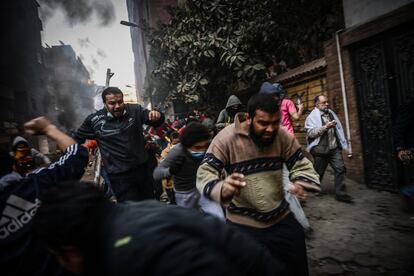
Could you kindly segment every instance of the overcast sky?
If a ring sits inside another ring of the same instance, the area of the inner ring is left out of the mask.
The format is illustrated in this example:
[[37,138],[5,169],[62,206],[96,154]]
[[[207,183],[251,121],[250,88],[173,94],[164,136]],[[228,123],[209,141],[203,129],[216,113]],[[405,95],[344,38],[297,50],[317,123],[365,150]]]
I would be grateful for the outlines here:
[[121,20],[128,20],[126,4],[126,0],[112,0],[115,10],[115,19],[108,26],[100,26],[97,19],[94,14],[87,23],[79,23],[74,26],[70,26],[65,20],[61,10],[56,10],[54,14],[42,25],[44,29],[42,33],[43,43],[50,45],[60,45],[59,40],[63,41],[66,44],[70,44],[81,59],[91,74],[91,78],[97,85],[105,85],[106,71],[109,67],[115,74],[111,80],[111,86],[121,86],[135,84],[133,65],[133,55],[131,43],[130,28],[119,24]]

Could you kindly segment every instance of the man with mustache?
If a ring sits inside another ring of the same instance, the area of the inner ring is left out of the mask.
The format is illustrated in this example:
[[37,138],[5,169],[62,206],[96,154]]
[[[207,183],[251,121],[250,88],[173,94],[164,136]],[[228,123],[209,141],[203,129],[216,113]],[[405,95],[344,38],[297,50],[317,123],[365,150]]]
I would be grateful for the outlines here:
[[164,122],[164,115],[157,111],[150,111],[137,104],[125,104],[123,101],[123,94],[121,90],[115,87],[108,87],[102,93],[102,99],[104,104],[104,108],[88,116],[75,134],[75,138],[79,143],[83,143],[87,139],[96,139],[101,152],[103,161],[108,173],[113,190],[118,201],[131,200],[141,200],[154,198],[154,192],[152,174],[148,165],[148,156],[144,149],[143,124],[158,127]]
[[336,200],[347,203],[353,203],[353,198],[346,193],[346,189],[344,181],[346,169],[342,155],[342,150],[347,150],[348,146],[347,139],[346,141],[344,131],[337,114],[330,109],[327,97],[323,95],[317,95],[314,100],[315,107],[305,120],[305,127],[307,134],[308,147],[307,148],[314,158],[314,166],[319,175],[321,181],[323,177],[328,164],[331,166],[334,171],[335,195]]
[[[197,173],[197,187],[204,196],[220,203],[226,208],[226,217],[229,223],[252,236],[264,246],[269,249],[274,258],[283,261],[291,275],[308,275],[307,258],[303,229],[291,212],[284,196],[282,170],[284,162],[290,173],[290,180],[293,184],[296,192],[300,193],[304,189],[319,191],[319,178],[310,161],[303,155],[302,150],[295,138],[284,129],[279,127],[280,121],[279,107],[276,100],[270,94],[257,94],[252,96],[248,103],[248,114],[242,113],[236,114],[235,123],[222,130],[213,140]],[[223,170],[229,175],[222,181]]]

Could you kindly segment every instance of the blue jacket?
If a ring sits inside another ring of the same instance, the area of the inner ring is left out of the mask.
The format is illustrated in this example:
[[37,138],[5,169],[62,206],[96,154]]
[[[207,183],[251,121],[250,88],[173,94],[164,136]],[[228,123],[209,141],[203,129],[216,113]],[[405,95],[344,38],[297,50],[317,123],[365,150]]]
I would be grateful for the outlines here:
[[56,162],[45,168],[40,169],[30,174],[26,177],[4,186],[0,194],[0,208],[1,212],[0,225],[0,261],[1,275],[63,275],[63,270],[61,267],[43,244],[34,237],[32,231],[32,220],[41,204],[42,199],[47,192],[49,188],[67,180],[79,180],[84,173],[84,169],[88,161],[88,152],[84,147],[74,144],[67,148],[63,156]]

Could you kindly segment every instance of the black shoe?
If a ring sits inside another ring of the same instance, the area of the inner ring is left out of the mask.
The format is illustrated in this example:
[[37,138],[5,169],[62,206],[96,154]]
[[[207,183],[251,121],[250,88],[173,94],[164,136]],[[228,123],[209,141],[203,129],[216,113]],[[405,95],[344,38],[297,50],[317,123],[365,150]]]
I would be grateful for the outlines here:
[[337,201],[339,201],[347,203],[354,203],[353,198],[350,196],[346,194],[342,194],[344,195],[336,195],[336,197],[335,197]]

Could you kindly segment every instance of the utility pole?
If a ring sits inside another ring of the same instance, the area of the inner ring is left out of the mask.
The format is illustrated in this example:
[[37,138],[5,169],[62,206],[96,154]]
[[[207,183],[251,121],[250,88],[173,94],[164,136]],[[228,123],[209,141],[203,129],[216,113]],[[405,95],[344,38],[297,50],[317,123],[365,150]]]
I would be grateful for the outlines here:
[[112,73],[110,68],[107,68],[106,77],[106,81],[105,86],[108,87],[109,87],[110,80],[114,74],[113,71]]

